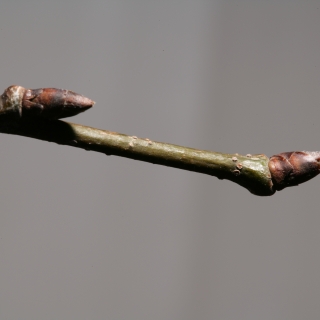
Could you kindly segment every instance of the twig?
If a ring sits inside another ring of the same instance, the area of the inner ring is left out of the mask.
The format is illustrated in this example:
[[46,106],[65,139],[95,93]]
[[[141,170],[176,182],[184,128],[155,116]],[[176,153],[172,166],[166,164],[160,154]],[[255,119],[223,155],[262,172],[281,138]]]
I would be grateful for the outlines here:
[[65,122],[57,120],[40,119],[21,122],[17,125],[8,126],[8,125],[0,127],[0,132],[25,136],[38,139],[98,152],[104,153],[108,155],[115,155],[148,162],[207,174],[215,176],[221,179],[227,179],[235,182],[246,188],[254,194],[264,196],[273,194],[271,178],[268,166],[269,159],[264,155],[246,156],[232,155],[200,150],[164,143],[157,142],[117,133]]
[[[19,135],[103,153],[107,155],[115,155],[142,161],[168,166],[215,176],[220,179],[227,179],[244,187],[254,194],[261,196],[269,196],[274,194],[276,190],[281,190],[286,187],[297,185],[314,177],[320,172],[320,152],[287,152],[269,158],[263,154],[242,156],[237,154],[226,154],[189,148],[140,138],[66,122],[53,119],[81,112],[93,106],[93,101],[84,97],[80,99],[78,95],[72,92],[71,96],[65,95],[65,90],[53,89],[40,89],[42,96],[34,95],[31,102],[36,101],[38,113],[33,117],[31,116],[30,105],[26,103],[26,95],[20,97],[18,102],[9,95],[1,96],[0,107],[0,132],[10,134]],[[55,101],[58,112],[52,107]],[[24,111],[29,116],[23,117]],[[53,95],[48,98],[48,92]],[[51,93],[56,92],[57,96]]]

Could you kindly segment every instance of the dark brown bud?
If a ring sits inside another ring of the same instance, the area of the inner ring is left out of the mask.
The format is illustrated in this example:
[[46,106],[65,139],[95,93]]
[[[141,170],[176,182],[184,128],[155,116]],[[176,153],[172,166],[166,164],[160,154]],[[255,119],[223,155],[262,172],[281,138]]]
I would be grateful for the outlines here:
[[9,86],[0,97],[0,113],[12,113],[17,114],[20,118],[41,117],[52,119],[58,119],[72,116],[85,111],[94,105],[93,101],[83,96],[68,90],[57,89],[53,88],[30,89],[26,89],[20,86]]
[[273,186],[275,190],[281,190],[287,187],[291,186],[295,186],[299,184],[307,181],[318,175],[320,172],[320,152],[297,151],[295,152],[287,152],[281,153],[277,155],[272,156],[269,161],[269,168],[273,182]]

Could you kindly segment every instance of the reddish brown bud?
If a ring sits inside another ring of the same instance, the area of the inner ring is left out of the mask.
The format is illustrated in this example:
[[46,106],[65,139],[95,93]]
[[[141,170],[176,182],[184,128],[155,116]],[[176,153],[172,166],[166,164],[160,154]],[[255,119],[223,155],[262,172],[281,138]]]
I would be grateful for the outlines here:
[[14,113],[18,115],[22,118],[39,117],[54,119],[69,117],[85,111],[94,105],[93,101],[83,96],[68,90],[57,89],[53,88],[30,89],[26,89],[20,86],[9,86],[0,97],[0,113]]
[[299,184],[307,181],[318,175],[320,172],[320,152],[297,151],[295,152],[286,152],[275,155],[270,158],[269,164],[269,168],[275,190],[281,190],[287,187],[291,186],[295,186]]

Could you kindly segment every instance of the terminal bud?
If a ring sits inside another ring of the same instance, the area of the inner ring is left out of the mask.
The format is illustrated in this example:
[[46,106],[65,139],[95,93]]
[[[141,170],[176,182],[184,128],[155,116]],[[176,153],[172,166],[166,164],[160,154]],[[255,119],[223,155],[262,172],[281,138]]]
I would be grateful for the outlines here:
[[320,172],[320,152],[297,151],[293,152],[287,152],[281,153],[277,155],[272,156],[269,161],[269,168],[271,175],[273,183],[273,188],[276,190],[281,190],[287,187],[294,186],[307,181],[318,175]]
[[36,117],[41,117],[51,119],[58,119],[72,116],[85,111],[94,105],[94,101],[72,91],[52,88],[30,89],[23,88],[23,87],[14,85],[7,88],[1,96],[0,99],[0,113],[14,114],[23,119],[26,119]]

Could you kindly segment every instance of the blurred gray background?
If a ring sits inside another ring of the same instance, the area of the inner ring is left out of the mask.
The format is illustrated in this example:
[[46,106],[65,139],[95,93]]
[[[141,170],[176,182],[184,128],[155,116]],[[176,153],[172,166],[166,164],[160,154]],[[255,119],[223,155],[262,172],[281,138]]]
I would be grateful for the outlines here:
[[[298,187],[287,189],[265,198],[255,196],[236,184],[204,175],[96,153],[27,138],[1,134],[0,249],[0,319],[260,319],[318,319],[320,312],[320,250],[319,177]],[[319,150],[320,84],[320,1],[137,1],[57,1],[1,1],[0,12],[1,70],[0,89],[16,83],[28,88],[55,87],[73,90],[95,100],[95,107],[69,121],[104,129],[176,144],[228,153],[264,153],[270,156],[280,152],[296,150]]]

